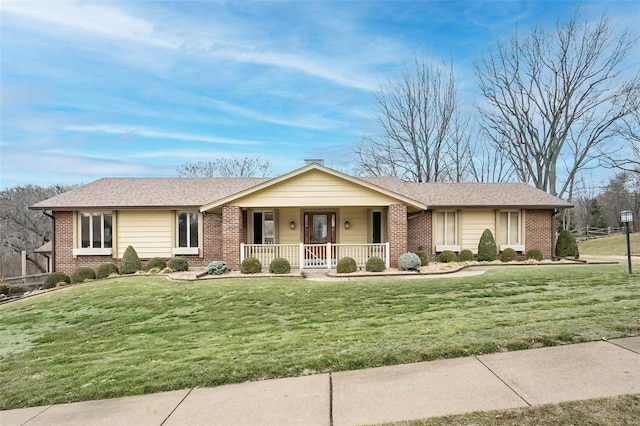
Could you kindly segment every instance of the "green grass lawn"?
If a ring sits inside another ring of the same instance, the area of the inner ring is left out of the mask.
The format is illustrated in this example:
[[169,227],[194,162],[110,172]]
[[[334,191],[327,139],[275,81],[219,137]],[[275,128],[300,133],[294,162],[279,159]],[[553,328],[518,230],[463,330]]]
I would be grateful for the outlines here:
[[479,277],[402,280],[378,280],[315,282],[296,279],[268,278],[175,282],[152,276],[127,277],[89,283],[0,306],[0,409],[113,397],[253,380],[378,366],[633,335],[640,333],[640,276],[627,274],[623,266],[498,267]]
[[[588,240],[583,241],[579,243],[579,251],[581,255],[610,256],[626,256],[626,235],[622,234],[617,235]],[[631,253],[636,255],[640,254],[640,233],[630,234]]]

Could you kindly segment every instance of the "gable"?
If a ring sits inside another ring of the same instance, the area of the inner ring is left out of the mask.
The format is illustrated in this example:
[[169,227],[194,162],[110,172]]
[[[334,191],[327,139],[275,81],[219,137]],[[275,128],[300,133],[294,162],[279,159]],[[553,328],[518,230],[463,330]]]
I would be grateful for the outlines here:
[[350,206],[383,206],[399,203],[398,199],[319,170],[311,170],[303,174],[298,175],[274,185],[236,199],[232,204],[245,208],[252,208],[269,206],[274,207],[314,206],[321,207]]

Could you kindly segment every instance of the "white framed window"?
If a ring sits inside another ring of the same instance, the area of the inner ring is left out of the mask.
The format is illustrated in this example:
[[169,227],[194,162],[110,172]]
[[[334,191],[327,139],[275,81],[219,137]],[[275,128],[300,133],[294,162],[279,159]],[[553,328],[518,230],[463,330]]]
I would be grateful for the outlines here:
[[78,216],[79,228],[78,238],[79,242],[79,247],[72,250],[74,255],[111,255],[113,242],[113,217],[112,213],[102,212],[80,212]]
[[524,245],[522,239],[522,216],[520,210],[507,210],[499,212],[499,241],[500,251],[501,251],[507,248],[511,248],[517,251],[524,251]]
[[253,211],[253,244],[276,244],[275,227],[275,211]]
[[441,252],[447,250],[456,251],[460,251],[460,247],[458,243],[458,216],[456,211],[437,211],[435,214],[435,232],[436,252]]
[[199,251],[199,219],[200,213],[196,212],[178,212],[176,217],[177,223],[177,230],[176,234],[177,238],[177,247],[173,249],[173,254],[190,255],[196,255]]

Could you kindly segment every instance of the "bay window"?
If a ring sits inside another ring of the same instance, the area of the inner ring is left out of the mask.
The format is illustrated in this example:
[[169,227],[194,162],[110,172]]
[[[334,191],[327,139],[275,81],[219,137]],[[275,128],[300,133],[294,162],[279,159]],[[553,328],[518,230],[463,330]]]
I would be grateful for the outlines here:
[[517,251],[524,251],[524,245],[522,239],[521,211],[516,210],[512,211],[499,211],[499,233],[498,240],[501,251],[507,248],[511,248]]
[[435,214],[435,232],[436,252],[441,252],[447,250],[456,251],[460,251],[460,247],[457,242],[458,238],[457,234],[458,232],[457,215],[456,211],[437,211]]
[[173,249],[173,254],[188,255],[197,255],[199,252],[199,219],[200,213],[196,212],[177,212],[177,247]]
[[93,212],[81,212],[78,217],[79,223],[79,229],[78,248],[73,249],[73,255],[111,255],[113,242],[113,217],[111,213]]

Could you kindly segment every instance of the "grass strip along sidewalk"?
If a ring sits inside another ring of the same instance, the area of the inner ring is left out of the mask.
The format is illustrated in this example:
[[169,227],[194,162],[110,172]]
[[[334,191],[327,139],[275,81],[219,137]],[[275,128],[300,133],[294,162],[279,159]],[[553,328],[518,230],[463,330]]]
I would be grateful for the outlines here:
[[552,267],[495,268],[480,277],[402,280],[385,279],[344,282],[319,282],[273,278],[176,282],[153,276],[126,277],[90,283],[0,306],[0,409],[115,397],[270,378],[379,366],[627,336],[640,334],[640,277],[628,275],[622,266],[566,266]]

